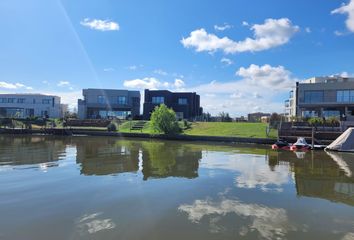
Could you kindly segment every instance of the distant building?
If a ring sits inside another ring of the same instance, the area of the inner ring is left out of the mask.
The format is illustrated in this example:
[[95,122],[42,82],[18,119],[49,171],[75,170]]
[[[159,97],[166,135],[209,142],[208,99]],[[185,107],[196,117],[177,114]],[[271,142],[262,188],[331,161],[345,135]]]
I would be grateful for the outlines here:
[[296,83],[295,88],[290,93],[289,99],[285,103],[286,115],[289,117],[330,117],[332,116],[353,121],[354,119],[354,78],[351,78],[336,76],[330,77],[314,77],[301,82]]
[[193,92],[172,92],[165,90],[151,90],[145,89],[145,98],[143,110],[143,119],[150,119],[151,114],[156,106],[161,105],[159,104],[164,104],[168,107],[173,109],[176,113],[176,114],[179,119],[194,119],[202,115],[202,109],[200,106],[200,96]]
[[84,99],[78,99],[78,117],[81,119],[89,119],[110,118],[114,118],[125,119],[128,117],[132,117],[134,118],[140,116],[140,92],[138,91],[119,90],[109,89],[83,89],[83,95]]
[[18,118],[37,117],[42,117],[57,118],[62,117],[61,112],[61,101],[60,97],[52,95],[36,94],[0,94],[0,117],[14,117]]
[[252,113],[248,114],[248,121],[251,122],[261,122],[263,116],[264,117],[269,117],[272,115],[269,113],[255,112],[257,113]]

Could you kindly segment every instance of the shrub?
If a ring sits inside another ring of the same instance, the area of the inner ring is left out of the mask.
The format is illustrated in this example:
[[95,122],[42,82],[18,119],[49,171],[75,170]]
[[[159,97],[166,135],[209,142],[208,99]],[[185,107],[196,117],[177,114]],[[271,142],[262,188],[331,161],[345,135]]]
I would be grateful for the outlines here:
[[316,126],[323,125],[324,123],[322,118],[314,117],[313,117],[309,119],[308,122],[311,126]]
[[116,123],[115,122],[111,122],[107,127],[107,131],[112,132],[114,132],[118,130],[118,127]]
[[173,110],[168,108],[165,104],[161,104],[160,106],[156,106],[151,116],[151,125],[154,131],[159,132],[161,132],[167,134],[176,134],[181,132],[181,130],[178,124],[177,117],[176,119],[176,114]]

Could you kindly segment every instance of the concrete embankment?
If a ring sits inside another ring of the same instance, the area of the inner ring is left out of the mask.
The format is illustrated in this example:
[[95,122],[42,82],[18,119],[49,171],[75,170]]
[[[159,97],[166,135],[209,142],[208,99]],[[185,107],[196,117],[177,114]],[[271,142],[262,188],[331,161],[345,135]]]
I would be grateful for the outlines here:
[[113,132],[99,131],[95,130],[69,129],[35,129],[31,130],[27,129],[0,129],[0,134],[37,134],[60,135],[76,135],[99,136],[105,136],[135,138],[159,139],[166,140],[194,141],[224,142],[233,143],[239,143],[262,144],[272,144],[276,141],[274,139],[266,138],[254,138],[234,137],[212,136],[208,136],[180,135],[170,135],[158,134],[154,135],[141,133],[131,133]]

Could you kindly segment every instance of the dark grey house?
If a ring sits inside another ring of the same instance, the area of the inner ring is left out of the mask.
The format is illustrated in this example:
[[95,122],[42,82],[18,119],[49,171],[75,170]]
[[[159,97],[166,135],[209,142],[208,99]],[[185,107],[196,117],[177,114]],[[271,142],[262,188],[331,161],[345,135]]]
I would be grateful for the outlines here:
[[145,91],[143,111],[143,118],[147,120],[150,119],[151,114],[155,107],[161,104],[165,104],[167,107],[171,108],[175,111],[178,118],[181,119],[194,119],[197,117],[202,115],[202,109],[200,106],[200,96],[193,92],[172,92],[165,90],[150,90],[146,89]]
[[83,95],[84,99],[78,99],[78,115],[80,119],[87,119],[110,118],[114,118],[125,119],[128,117],[134,118],[140,116],[140,92],[138,91],[119,90],[109,89],[83,89]]

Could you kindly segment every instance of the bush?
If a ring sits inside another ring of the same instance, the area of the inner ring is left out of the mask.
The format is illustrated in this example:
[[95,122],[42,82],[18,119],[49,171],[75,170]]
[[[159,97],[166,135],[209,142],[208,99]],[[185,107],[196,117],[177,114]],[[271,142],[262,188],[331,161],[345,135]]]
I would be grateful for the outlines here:
[[116,123],[115,122],[111,122],[107,127],[107,131],[112,132],[114,132],[118,130],[118,127]]
[[319,126],[324,124],[324,122],[322,118],[314,117],[313,117],[309,119],[308,122],[311,126]]
[[176,134],[181,132],[181,130],[178,124],[177,117],[176,119],[176,114],[173,110],[168,108],[165,104],[161,104],[160,106],[156,106],[151,116],[151,125],[153,130],[157,132],[161,132],[167,134]]

